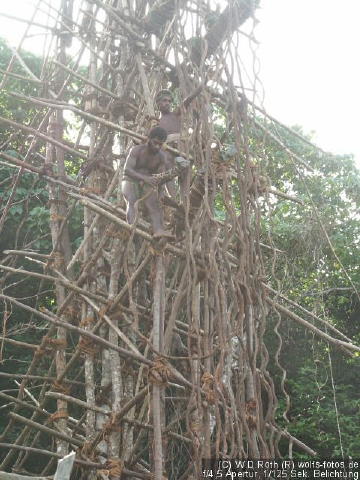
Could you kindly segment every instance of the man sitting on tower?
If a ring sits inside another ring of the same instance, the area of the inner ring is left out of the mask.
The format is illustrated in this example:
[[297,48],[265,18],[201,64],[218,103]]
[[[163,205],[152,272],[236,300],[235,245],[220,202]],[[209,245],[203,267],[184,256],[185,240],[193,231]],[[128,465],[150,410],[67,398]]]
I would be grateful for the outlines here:
[[144,203],[152,225],[154,238],[164,237],[173,238],[172,234],[164,229],[163,211],[159,199],[158,179],[151,175],[164,172],[167,170],[165,153],[160,150],[167,137],[167,133],[162,127],[155,127],[149,133],[148,139],[146,144],[136,146],[132,148],[125,162],[122,186],[122,190],[127,206],[127,220],[129,224],[134,224],[136,213],[135,203],[144,196]]

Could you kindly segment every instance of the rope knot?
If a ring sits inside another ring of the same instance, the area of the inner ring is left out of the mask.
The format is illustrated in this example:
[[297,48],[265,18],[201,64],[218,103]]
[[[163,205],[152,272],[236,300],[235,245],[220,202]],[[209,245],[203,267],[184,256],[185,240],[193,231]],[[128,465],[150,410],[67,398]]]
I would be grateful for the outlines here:
[[213,375],[208,372],[205,372],[201,378],[202,382],[202,388],[205,393],[206,399],[209,404],[214,405],[216,402],[216,393],[214,390],[214,379]]
[[93,340],[92,339],[87,337],[81,336],[81,337],[78,343],[78,347],[82,353],[94,356],[98,353],[98,346],[95,345]]
[[120,480],[123,472],[124,464],[119,458],[115,457],[111,458],[109,458],[105,464],[105,468],[107,469],[109,478],[115,480]]
[[112,414],[109,420],[103,426],[103,437],[106,439],[110,436],[111,432],[119,432],[121,431],[121,427],[118,419],[116,414]]
[[250,429],[255,429],[257,425],[257,420],[256,411],[257,403],[255,399],[250,399],[245,405],[246,416],[246,420],[248,425]]
[[62,350],[66,349],[67,345],[67,343],[66,339],[58,339],[46,337],[44,339],[47,345],[53,349],[56,350]]
[[171,374],[171,370],[167,361],[162,357],[158,357],[154,359],[154,365],[149,370],[148,376],[148,380],[152,383],[156,385],[166,385]]
[[63,383],[56,380],[53,383],[53,390],[66,395],[70,394],[71,389],[72,388],[64,383]]
[[65,419],[69,417],[69,415],[66,409],[60,409],[56,412],[55,412],[48,418],[47,423],[52,423],[61,419]]

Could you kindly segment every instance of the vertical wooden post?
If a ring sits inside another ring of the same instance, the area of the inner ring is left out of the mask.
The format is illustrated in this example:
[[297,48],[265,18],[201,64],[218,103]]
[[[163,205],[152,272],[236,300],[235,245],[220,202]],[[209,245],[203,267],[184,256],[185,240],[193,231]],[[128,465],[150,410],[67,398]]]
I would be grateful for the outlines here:
[[[85,368],[85,391],[87,403],[92,406],[96,405],[95,392],[95,373],[94,356],[90,353],[85,353],[84,370]],[[104,416],[96,416],[95,411],[87,410],[86,415],[86,436],[89,441],[95,434],[96,428],[101,429],[106,420]],[[95,47],[95,37],[94,24],[90,20],[89,25],[89,42],[91,47],[89,69],[89,80],[95,83],[96,79],[97,61],[94,53]],[[85,261],[89,258],[95,248],[98,229],[94,227],[92,234],[89,241],[84,248],[83,259]],[[96,123],[92,122],[90,125],[90,138],[88,160],[92,160],[95,149]],[[88,323],[94,318],[95,314],[91,308],[87,305],[83,304],[82,317],[86,329],[92,328]],[[91,211],[85,208],[84,211],[84,237],[88,232],[93,219],[93,215]],[[93,4],[89,1],[85,1],[85,8],[84,19],[88,20],[87,14],[93,15]],[[95,187],[96,180],[91,171],[87,183],[90,187]],[[89,96],[94,102],[94,92],[92,89],[91,92],[87,91],[88,95],[85,100],[85,108],[92,108],[88,106]],[[91,291],[96,289],[96,280],[88,280],[87,288]],[[99,446],[100,450],[107,453],[107,447],[106,442],[102,441]],[[106,362],[106,354],[104,350],[102,353],[102,367]],[[89,476],[90,480],[96,477],[92,471]],[[104,386],[105,379],[102,373],[102,378],[101,385]],[[105,334],[102,330],[101,334]]]
[[[64,274],[66,273],[66,266],[71,257],[71,249],[69,232],[67,224],[62,225],[67,212],[66,203],[67,198],[62,187],[56,187],[49,182],[48,187],[50,203],[50,225],[54,258],[53,263],[53,267]],[[53,146],[52,144],[47,144],[46,153],[46,163],[57,169],[57,174],[61,176],[65,176],[65,159],[64,150]],[[51,114],[48,129],[48,135],[59,141],[62,141],[64,130],[64,121],[62,111],[58,110]],[[63,400],[59,399],[57,403],[58,414],[61,415],[57,422],[58,428],[66,433],[67,427],[67,402]],[[65,38],[59,34],[57,41],[57,60],[62,63],[66,62],[66,52],[67,42]],[[66,363],[65,348],[56,351],[56,370],[57,376],[61,376],[65,369]],[[64,86],[65,76],[63,71],[58,70],[55,80],[55,86],[59,99]],[[64,301],[66,296],[66,291],[63,285],[56,283],[56,289],[57,305],[61,305]],[[68,446],[67,442],[58,439],[57,444],[57,452],[62,455],[67,455]],[[67,340],[67,332],[65,328],[57,328],[57,340],[62,342],[65,347]],[[66,17],[67,9],[66,1],[62,0],[61,5],[61,10],[62,18]]]
[[[204,286],[204,343],[205,367],[205,372],[211,372],[210,344],[210,334],[212,329],[211,320],[211,310],[209,304],[211,300],[209,295],[211,286],[209,281],[205,279]],[[210,407],[208,403],[204,409],[203,418],[204,442],[202,453],[203,458],[210,459],[211,457],[211,428]]]
[[[152,406],[154,430],[154,480],[162,480],[164,467],[164,455],[162,430],[164,426],[164,422],[165,408],[163,392],[163,386],[158,384],[154,383],[152,387]],[[153,315],[153,348],[161,354],[163,352],[164,344],[164,304],[162,298],[164,294],[164,259],[162,254],[156,254],[155,259],[155,281],[154,292]]]

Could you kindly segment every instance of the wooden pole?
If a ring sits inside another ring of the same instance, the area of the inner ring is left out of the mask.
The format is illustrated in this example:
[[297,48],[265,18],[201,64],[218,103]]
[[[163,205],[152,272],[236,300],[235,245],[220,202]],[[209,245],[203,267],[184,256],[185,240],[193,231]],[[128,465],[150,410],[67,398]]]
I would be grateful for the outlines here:
[[[152,406],[154,429],[153,439],[154,443],[153,447],[154,451],[154,480],[163,480],[164,462],[163,435],[162,431],[164,427],[164,412],[163,385],[154,382],[152,386]],[[164,342],[164,329],[163,318],[164,318],[162,297],[164,294],[164,259],[162,254],[156,254],[154,261],[155,267],[155,282],[154,289],[153,312],[153,345],[155,350],[159,352],[163,352]]]

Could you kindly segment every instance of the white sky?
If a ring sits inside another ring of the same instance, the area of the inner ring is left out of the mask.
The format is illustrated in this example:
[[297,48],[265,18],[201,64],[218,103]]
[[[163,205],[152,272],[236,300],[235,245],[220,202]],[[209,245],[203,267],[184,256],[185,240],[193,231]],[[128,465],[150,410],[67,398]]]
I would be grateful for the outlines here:
[[[315,131],[314,141],[321,147],[334,153],[354,153],[360,167],[360,135],[358,123],[360,108],[360,69],[359,65],[360,31],[360,0],[261,0],[261,8],[255,13],[260,22],[255,31],[256,38],[261,42],[258,52],[261,67],[260,76],[265,92],[265,106],[268,112],[284,123],[290,125],[301,125],[306,132]],[[0,4],[0,12],[14,15],[29,19],[37,0],[3,0]],[[0,17],[0,35],[8,39],[13,46],[17,44],[27,25]],[[26,41],[24,46],[41,54],[43,50],[45,37],[42,35]],[[44,19],[37,15],[36,20],[44,24]]]
[[256,15],[260,22],[255,31],[257,39],[261,42],[258,54],[261,62],[260,77],[264,85],[265,93],[265,105],[268,112],[284,123],[290,125],[301,125],[306,132],[316,131],[315,142],[321,147],[334,153],[354,153],[360,167],[360,140],[359,123],[360,101],[360,52],[360,0],[261,0],[262,7]]

